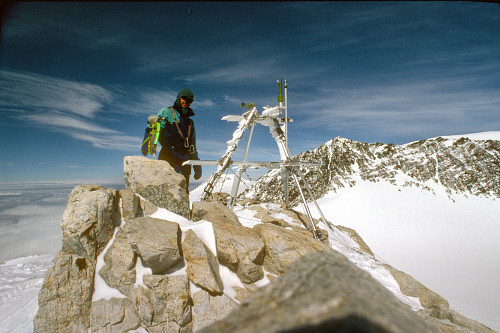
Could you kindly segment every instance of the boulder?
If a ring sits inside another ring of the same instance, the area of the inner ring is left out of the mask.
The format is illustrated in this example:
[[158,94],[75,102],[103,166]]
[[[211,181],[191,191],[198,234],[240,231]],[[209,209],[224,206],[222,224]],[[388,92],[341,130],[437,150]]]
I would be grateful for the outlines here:
[[141,206],[141,199],[133,192],[129,190],[119,190],[119,194],[121,201],[121,208],[122,218],[126,221],[130,220],[134,218],[144,216],[143,210]]
[[265,252],[263,264],[264,268],[269,272],[274,274],[281,275],[292,262],[305,255],[319,251],[333,251],[329,246],[313,238],[309,232],[305,232],[289,229],[285,229],[273,224],[258,224],[253,229],[263,238],[265,245]]
[[359,250],[372,256],[376,256],[375,255],[370,248],[361,237],[355,230],[344,226],[338,225],[336,225],[335,228],[347,233],[351,239],[357,243],[358,244],[358,248]]
[[213,227],[216,243],[218,261],[235,272],[242,282],[247,283],[252,283],[262,279],[264,275],[262,266],[264,251],[264,241],[253,229],[234,224],[213,222]]
[[156,212],[158,209],[158,207],[154,204],[148,200],[144,198],[140,197],[140,206],[143,213],[143,216],[147,216],[152,214]]
[[401,292],[406,295],[414,297],[418,297],[421,304],[424,308],[432,308],[439,305],[444,305],[447,309],[449,305],[448,301],[438,294],[430,290],[411,276],[403,272],[396,269],[389,265],[385,264],[384,267],[388,269],[391,274],[398,283],[400,287]]
[[85,332],[89,326],[89,319],[92,300],[94,281],[95,265],[84,257],[80,257],[60,251],[54,259],[54,264],[48,271],[38,296],[38,301],[39,309],[33,320],[33,331],[39,333],[64,332]]
[[461,315],[455,311],[450,309],[446,304],[441,303],[433,307],[430,315],[435,318],[442,320],[448,321],[462,328],[465,328],[473,332],[482,333],[494,333],[495,331],[484,325],[474,320],[465,317]]
[[238,306],[238,304],[230,298],[224,294],[219,296],[214,296],[203,290],[201,290],[194,293],[193,298],[194,305],[192,309],[193,319],[193,331],[195,332],[204,327],[212,324],[218,320],[222,319]]
[[146,328],[148,332],[192,332],[192,319],[189,292],[189,280],[186,276],[146,275],[144,278],[145,287],[141,287],[137,289],[136,303],[139,310],[142,327]]
[[63,235],[62,244],[62,249],[54,259],[54,265],[48,271],[39,294],[38,302],[39,308],[33,322],[34,332],[84,331],[89,327],[91,306],[97,257],[105,247],[112,237],[116,222],[116,190],[108,189],[95,185],[82,185],[74,188],[69,196],[67,207],[63,215],[61,226]]
[[124,178],[126,188],[135,193],[137,193],[157,206],[161,207],[185,217],[189,218],[190,212],[186,181],[184,177],[176,172],[166,161],[150,159],[142,156],[126,156],[124,159]]
[[173,267],[183,260],[181,249],[181,229],[177,223],[145,216],[133,219],[125,224],[123,228],[126,232],[129,243],[134,252],[141,256],[143,265],[152,269],[153,274],[161,274]]
[[192,221],[196,222],[203,219],[207,221],[214,222],[227,223],[237,225],[241,225],[236,214],[230,209],[225,205],[221,203],[216,201],[212,202],[204,201],[196,201],[192,203]]
[[136,281],[136,272],[135,268],[137,256],[132,249],[129,243],[126,232],[120,228],[118,231],[112,244],[104,255],[104,259],[105,265],[100,269],[99,274],[104,280],[108,286],[118,289],[121,293],[130,297],[134,294],[132,290]]
[[255,291],[251,295],[226,317],[207,327],[201,329],[199,333],[250,332],[408,332],[440,332],[435,328],[427,323],[403,304],[368,274],[349,262],[347,258],[335,251],[313,253],[303,257],[291,264],[282,277]]
[[[442,321],[428,315],[428,314],[423,317],[423,319],[427,322],[432,325],[436,328],[442,333],[471,333],[471,331],[463,327],[458,326],[450,322]],[[492,330],[489,332],[494,333],[496,332]],[[472,331],[475,332],[477,331]]]
[[101,186],[97,185],[81,185],[75,187],[69,196],[67,207],[64,211],[61,226],[63,235],[62,240],[62,250],[66,253],[86,258],[90,262],[95,262],[98,255],[104,248],[112,237],[116,223],[116,190],[110,189],[105,189]]
[[[254,218],[260,220],[264,223],[274,224],[283,228],[292,229],[300,231],[308,230],[312,229],[309,218],[304,214],[291,209],[286,208],[284,205],[271,204],[258,204],[260,205],[249,206],[248,209],[255,212]],[[322,237],[321,241],[326,242],[327,232],[319,229]],[[316,226],[320,221],[316,219],[312,219]]]
[[185,260],[187,261],[187,275],[190,281],[213,295],[219,295],[223,293],[223,283],[220,276],[219,269],[219,264],[213,254],[201,240],[197,236],[192,230],[188,230],[182,243],[182,248]]
[[140,319],[133,303],[128,298],[111,298],[110,300],[102,299],[93,303],[91,317],[91,332],[103,332],[118,333],[125,332],[136,329],[140,327]]

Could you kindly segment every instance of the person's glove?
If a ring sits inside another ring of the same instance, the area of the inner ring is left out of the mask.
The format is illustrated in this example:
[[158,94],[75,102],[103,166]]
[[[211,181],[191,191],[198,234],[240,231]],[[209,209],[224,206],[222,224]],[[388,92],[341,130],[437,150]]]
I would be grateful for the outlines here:
[[202,174],[202,167],[199,165],[195,165],[194,167],[193,165],[194,173],[194,179],[197,180],[201,178]]
[[152,115],[148,117],[148,123],[152,124],[156,124],[154,123],[158,122],[158,115]]

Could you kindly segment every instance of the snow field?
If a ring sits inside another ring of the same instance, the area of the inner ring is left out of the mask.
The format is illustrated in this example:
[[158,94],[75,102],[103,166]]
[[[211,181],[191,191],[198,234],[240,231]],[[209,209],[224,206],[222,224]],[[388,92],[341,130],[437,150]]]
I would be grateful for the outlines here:
[[[317,201],[325,216],[330,222],[355,229],[376,255],[394,267],[407,273],[448,300],[451,308],[468,317],[477,320],[495,330],[500,330],[500,307],[498,303],[500,292],[498,285],[500,278],[500,228],[500,203],[498,199],[459,195],[449,195],[435,186],[434,193],[414,187],[397,187],[382,181],[375,183],[358,180],[355,187],[341,189],[328,193]],[[310,205],[314,217],[320,217],[314,207]]]

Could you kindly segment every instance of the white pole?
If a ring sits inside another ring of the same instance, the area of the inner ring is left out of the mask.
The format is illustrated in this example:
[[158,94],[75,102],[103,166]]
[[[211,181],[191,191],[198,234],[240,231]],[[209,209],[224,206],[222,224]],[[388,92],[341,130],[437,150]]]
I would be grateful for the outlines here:
[[287,82],[285,78],[284,90],[285,92],[285,97],[284,95],[285,101],[285,145],[288,150],[288,117],[287,104],[288,106],[287,99]]
[[[285,78],[285,83],[284,87],[285,97],[284,95],[285,101],[285,151],[289,153],[288,144],[288,115],[287,104],[288,106],[287,99],[287,82]],[[285,205],[288,209],[289,207],[289,193],[288,188],[289,170],[285,169],[284,174],[283,181],[284,191],[285,201]]]

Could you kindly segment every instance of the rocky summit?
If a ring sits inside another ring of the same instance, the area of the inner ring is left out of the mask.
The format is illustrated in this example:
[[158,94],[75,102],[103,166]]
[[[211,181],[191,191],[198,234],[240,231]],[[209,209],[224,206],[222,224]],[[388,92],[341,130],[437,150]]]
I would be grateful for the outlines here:
[[[335,225],[328,237],[316,240],[308,228],[304,215],[275,203],[239,201],[234,212],[219,202],[197,202],[189,203],[183,178],[178,176],[167,163],[136,156],[129,156],[124,159],[125,190],[106,189],[97,185],[79,185],[71,192],[61,225],[63,233],[62,246],[46,276],[39,295],[39,308],[33,322],[34,332],[316,332],[493,332],[489,328],[450,309],[446,300],[403,272],[379,261],[355,231]],[[377,276],[385,276],[394,283],[394,289],[380,283]],[[357,265],[350,256],[354,256],[364,265]],[[366,268],[378,270],[374,277]],[[336,250],[341,247],[345,249],[342,253]],[[322,223],[315,221],[319,229]]]

